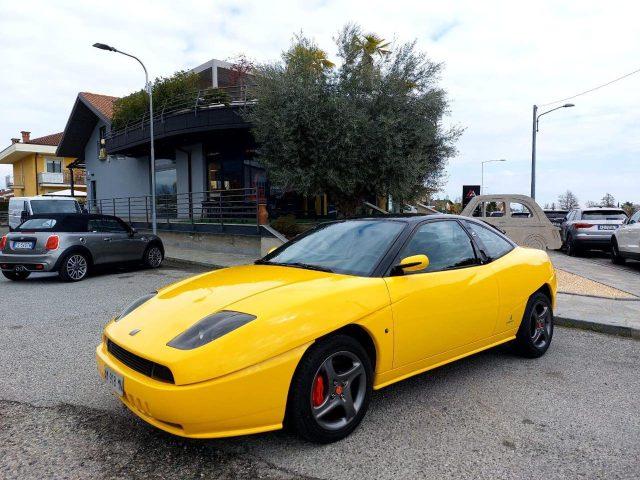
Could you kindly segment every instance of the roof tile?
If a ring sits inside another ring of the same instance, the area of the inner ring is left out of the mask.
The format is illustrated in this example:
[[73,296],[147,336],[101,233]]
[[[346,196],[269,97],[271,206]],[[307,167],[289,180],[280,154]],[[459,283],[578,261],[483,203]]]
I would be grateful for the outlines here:
[[104,95],[87,92],[80,92],[79,95],[81,96],[97,110],[108,119],[111,119],[113,115],[113,105],[115,101],[118,97]]
[[33,144],[51,146],[56,146],[59,144],[63,134],[63,132],[58,132],[60,133],[56,133],[36,138],[32,139],[25,143],[29,144]]

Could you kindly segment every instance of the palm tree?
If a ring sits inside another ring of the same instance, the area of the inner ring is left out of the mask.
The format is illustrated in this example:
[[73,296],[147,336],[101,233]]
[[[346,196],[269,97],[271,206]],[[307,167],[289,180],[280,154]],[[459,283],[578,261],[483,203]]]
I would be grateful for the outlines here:
[[391,52],[389,48],[391,42],[387,42],[382,38],[375,34],[371,33],[362,36],[356,39],[356,44],[362,54],[363,60],[369,63],[373,63],[373,57],[376,55],[382,58],[386,56]]

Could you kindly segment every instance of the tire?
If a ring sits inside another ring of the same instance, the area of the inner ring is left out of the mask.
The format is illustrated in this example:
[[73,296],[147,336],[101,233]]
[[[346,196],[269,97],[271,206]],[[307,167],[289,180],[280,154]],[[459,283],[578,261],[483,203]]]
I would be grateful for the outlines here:
[[8,279],[14,281],[21,281],[25,280],[29,277],[31,272],[25,271],[27,272],[3,271],[2,274]]
[[143,258],[143,262],[146,267],[151,268],[158,268],[162,265],[163,257],[162,249],[156,244],[152,244],[147,247],[144,253]]
[[87,277],[89,270],[89,260],[85,254],[78,252],[73,252],[66,255],[61,261],[58,274],[61,279],[66,282],[75,282],[83,280]]
[[567,237],[567,246],[566,250],[568,255],[573,257],[577,256],[581,256],[582,252],[582,250],[580,247],[573,238],[570,234]]
[[530,297],[525,310],[520,326],[513,344],[516,353],[527,358],[537,358],[545,354],[549,347],[552,341],[554,325],[553,320],[553,312],[550,299],[543,293],[537,292]]
[[302,438],[315,443],[331,443],[347,437],[361,422],[368,408],[372,392],[373,370],[370,359],[361,344],[352,337],[345,335],[335,335],[317,342],[305,353],[297,368],[292,381],[288,398],[286,421],[287,425],[293,427]]
[[626,259],[621,255],[617,242],[618,241],[614,238],[616,237],[612,238],[611,249],[611,259],[612,263],[617,265],[621,265],[625,264]]

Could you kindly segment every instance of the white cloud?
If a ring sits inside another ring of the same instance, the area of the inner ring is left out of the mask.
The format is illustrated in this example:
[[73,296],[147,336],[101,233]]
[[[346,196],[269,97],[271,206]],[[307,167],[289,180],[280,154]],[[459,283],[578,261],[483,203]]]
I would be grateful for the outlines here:
[[[120,95],[142,86],[143,78],[138,66],[129,59],[91,48],[95,41],[110,43],[141,56],[155,77],[202,63],[211,58],[227,58],[241,52],[259,61],[273,60],[287,47],[294,33],[303,31],[331,53],[333,49],[332,39],[344,23],[355,20],[364,28],[401,41],[418,40],[418,47],[445,64],[441,85],[450,93],[452,112],[448,122],[467,127],[459,143],[459,154],[448,166],[449,181],[443,192],[459,197],[462,184],[480,182],[480,161],[493,158],[508,158],[508,163],[486,166],[485,180],[488,191],[529,193],[531,106],[571,95],[639,67],[637,53],[640,37],[637,22],[640,7],[632,2],[570,2],[540,1],[533,3],[465,0],[457,2],[271,1],[112,1],[106,4],[77,1],[4,2],[0,26],[0,49],[4,66],[0,81],[0,143],[5,144],[23,128],[38,136],[62,130],[78,90]],[[559,192],[571,188],[581,200],[597,199],[609,191],[620,200],[640,200],[637,183],[640,166],[640,135],[637,108],[640,98],[640,74],[575,100],[576,108],[560,110],[542,118],[538,146],[538,198],[541,203],[553,201]]]

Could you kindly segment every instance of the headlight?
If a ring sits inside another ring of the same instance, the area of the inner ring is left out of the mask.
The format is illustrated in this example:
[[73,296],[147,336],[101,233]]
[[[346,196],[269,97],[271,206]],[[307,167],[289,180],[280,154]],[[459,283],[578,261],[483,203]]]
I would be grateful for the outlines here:
[[156,293],[152,293],[139,298],[133,302],[128,306],[124,309],[122,311],[119,315],[115,317],[114,321],[118,321],[127,315],[147,301],[156,296]]
[[233,311],[221,311],[206,317],[175,338],[170,341],[167,345],[174,348],[184,350],[189,350],[197,348],[206,344],[248,323],[256,318],[254,315]]

